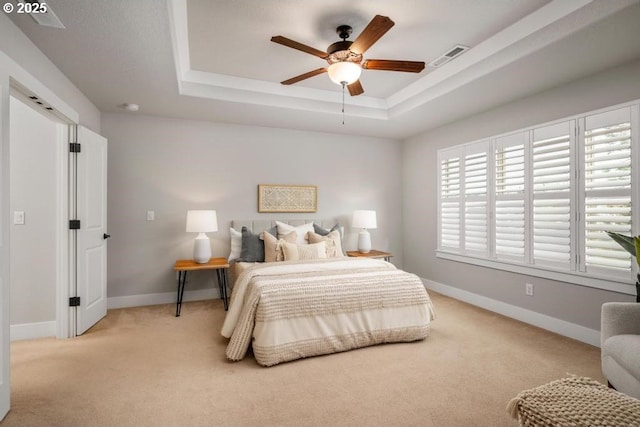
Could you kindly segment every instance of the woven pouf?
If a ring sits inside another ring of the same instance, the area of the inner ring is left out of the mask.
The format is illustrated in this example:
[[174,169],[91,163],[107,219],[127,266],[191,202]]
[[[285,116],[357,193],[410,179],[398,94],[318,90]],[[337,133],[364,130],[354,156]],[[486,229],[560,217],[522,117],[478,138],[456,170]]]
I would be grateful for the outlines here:
[[633,426],[640,427],[640,400],[636,399],[614,390],[590,378],[584,377],[571,377],[554,381],[538,387],[520,392],[516,397],[509,402],[507,410],[513,418],[519,421],[520,426],[546,426],[567,427],[590,426]]

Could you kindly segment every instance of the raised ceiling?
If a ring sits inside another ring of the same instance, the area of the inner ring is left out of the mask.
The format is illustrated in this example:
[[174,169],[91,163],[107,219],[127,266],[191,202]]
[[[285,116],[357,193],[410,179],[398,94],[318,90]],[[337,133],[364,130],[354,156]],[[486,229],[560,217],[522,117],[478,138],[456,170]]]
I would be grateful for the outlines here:
[[[38,26],[29,16],[10,15],[16,24],[102,112],[124,112],[119,106],[128,102],[140,104],[140,114],[286,128],[378,136],[401,139],[428,129],[599,71],[640,58],[640,5],[638,0],[355,0],[351,1],[247,0],[47,0],[65,26],[64,30]],[[438,69],[427,67],[421,74],[364,70],[361,80],[366,93],[357,97],[346,95],[345,121],[342,125],[342,89],[322,74],[291,86],[281,86],[280,81],[326,65],[320,58],[270,42],[271,36],[282,35],[321,50],[338,39],[334,29],[343,23],[353,26],[353,40],[376,14],[389,16],[396,25],[364,55],[369,58],[402,59],[429,62],[459,43],[472,48]]]

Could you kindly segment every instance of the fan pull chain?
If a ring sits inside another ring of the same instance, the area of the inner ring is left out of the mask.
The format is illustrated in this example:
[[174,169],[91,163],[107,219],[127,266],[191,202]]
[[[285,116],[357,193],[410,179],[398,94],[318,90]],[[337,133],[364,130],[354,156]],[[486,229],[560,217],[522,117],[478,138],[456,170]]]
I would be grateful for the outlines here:
[[344,119],[345,115],[344,111],[345,101],[345,90],[346,82],[342,82],[342,122],[343,126],[345,124]]

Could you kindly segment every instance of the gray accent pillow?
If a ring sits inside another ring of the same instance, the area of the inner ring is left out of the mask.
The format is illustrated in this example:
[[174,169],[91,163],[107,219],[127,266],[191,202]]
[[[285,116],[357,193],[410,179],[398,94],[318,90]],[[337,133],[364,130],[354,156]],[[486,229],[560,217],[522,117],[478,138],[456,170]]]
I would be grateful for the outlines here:
[[[264,262],[265,258],[264,243],[259,234],[255,234],[248,230],[246,226],[243,226],[241,230],[242,238],[242,245],[240,257],[236,260],[243,262]],[[276,226],[265,231],[275,236],[277,232]]]

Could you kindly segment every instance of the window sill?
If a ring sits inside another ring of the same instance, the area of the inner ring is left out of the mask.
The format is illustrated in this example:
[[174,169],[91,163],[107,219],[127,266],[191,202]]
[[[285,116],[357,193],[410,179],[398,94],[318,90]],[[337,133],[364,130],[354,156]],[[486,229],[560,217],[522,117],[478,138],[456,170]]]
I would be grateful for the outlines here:
[[636,292],[634,284],[609,278],[603,278],[587,273],[559,271],[545,268],[521,265],[502,261],[492,260],[438,250],[436,256],[443,259],[502,270],[526,275],[570,283],[634,296]]

